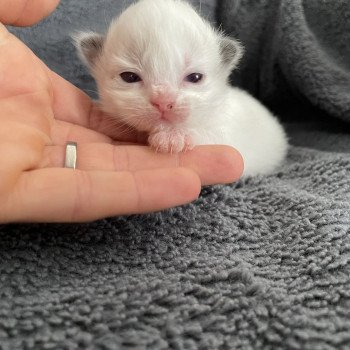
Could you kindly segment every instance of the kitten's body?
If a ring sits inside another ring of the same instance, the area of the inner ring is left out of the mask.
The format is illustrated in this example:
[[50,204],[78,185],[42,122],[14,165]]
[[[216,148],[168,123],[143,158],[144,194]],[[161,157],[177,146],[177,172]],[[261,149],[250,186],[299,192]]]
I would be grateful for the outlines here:
[[245,165],[244,175],[262,174],[271,172],[284,159],[287,149],[287,141],[282,127],[269,111],[250,95],[239,89],[230,87],[227,82],[230,72],[236,65],[242,54],[242,49],[239,43],[218,33],[185,2],[178,0],[142,0],[126,9],[111,25],[106,37],[93,33],[82,33],[76,38],[77,46],[82,57],[90,68],[97,82],[99,91],[101,108],[108,114],[139,130],[149,132],[149,144],[161,152],[179,152],[203,144],[226,144],[237,148],[242,154]]
[[[200,126],[196,125],[193,129],[194,140],[194,144],[198,145],[209,144],[224,144],[233,146],[240,151],[244,160],[244,175],[266,174],[274,170],[284,158],[287,150],[287,143],[285,134],[280,124],[263,105],[246,92],[240,89],[230,87],[227,92],[223,96],[221,105],[211,112],[205,122]],[[213,118],[208,118],[215,115],[215,121],[213,124]]]

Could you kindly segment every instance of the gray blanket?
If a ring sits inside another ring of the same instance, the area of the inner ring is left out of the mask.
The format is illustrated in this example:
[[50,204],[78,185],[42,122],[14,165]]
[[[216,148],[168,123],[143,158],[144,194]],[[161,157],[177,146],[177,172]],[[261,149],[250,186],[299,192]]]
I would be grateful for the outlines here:
[[294,120],[296,111],[308,113],[316,107],[329,115],[334,116],[350,121],[350,6],[349,0],[258,0],[254,1],[244,0],[221,0],[218,9],[219,20],[226,32],[240,39],[245,46],[246,54],[238,70],[233,75],[233,80],[257,96],[281,115],[289,114]]
[[[285,164],[272,175],[249,178],[230,185],[204,188],[199,199],[191,204],[159,213],[113,218],[83,225],[0,225],[0,349],[221,349],[350,349],[350,127],[340,120],[349,120],[349,29],[350,2],[346,1],[286,0],[277,1],[221,0],[217,10],[218,20],[226,31],[239,37],[247,48],[240,70],[232,76],[233,82],[247,88],[266,103],[285,120],[292,146]],[[116,1],[64,0],[55,14],[34,28],[13,31],[25,41],[55,70],[86,90],[94,90],[92,80],[77,60],[67,34],[73,30],[83,28],[102,28],[119,9]],[[201,7],[207,15],[215,4],[209,0]]]

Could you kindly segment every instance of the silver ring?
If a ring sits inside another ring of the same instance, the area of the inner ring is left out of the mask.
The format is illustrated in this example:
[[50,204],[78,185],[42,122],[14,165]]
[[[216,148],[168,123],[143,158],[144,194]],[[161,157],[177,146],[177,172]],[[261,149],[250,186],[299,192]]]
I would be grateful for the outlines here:
[[77,144],[76,142],[68,141],[66,145],[65,166],[64,164],[65,168],[70,168],[74,169],[76,168],[77,150]]

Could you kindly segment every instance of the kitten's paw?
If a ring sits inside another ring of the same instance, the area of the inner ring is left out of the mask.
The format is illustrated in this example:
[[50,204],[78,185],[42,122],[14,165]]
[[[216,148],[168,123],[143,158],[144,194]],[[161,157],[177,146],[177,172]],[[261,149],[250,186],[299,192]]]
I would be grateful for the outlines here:
[[169,131],[160,131],[149,135],[148,141],[151,147],[153,147],[157,151],[165,153],[178,153],[184,151],[191,150],[194,146],[191,136],[181,131],[175,130]]

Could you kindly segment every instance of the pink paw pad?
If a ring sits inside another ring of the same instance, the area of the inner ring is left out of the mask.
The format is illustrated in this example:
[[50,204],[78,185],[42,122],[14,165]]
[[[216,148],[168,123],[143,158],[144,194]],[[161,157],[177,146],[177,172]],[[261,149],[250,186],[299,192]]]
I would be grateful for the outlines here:
[[190,136],[180,131],[175,130],[171,131],[162,131],[155,133],[151,134],[148,139],[149,144],[158,151],[164,153],[177,153],[189,150],[193,148],[193,144]]

